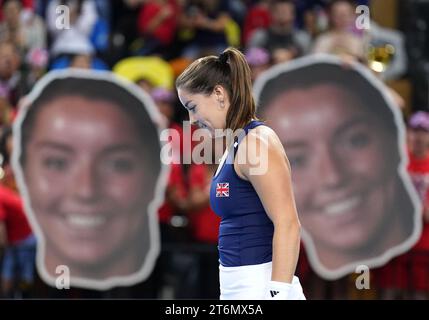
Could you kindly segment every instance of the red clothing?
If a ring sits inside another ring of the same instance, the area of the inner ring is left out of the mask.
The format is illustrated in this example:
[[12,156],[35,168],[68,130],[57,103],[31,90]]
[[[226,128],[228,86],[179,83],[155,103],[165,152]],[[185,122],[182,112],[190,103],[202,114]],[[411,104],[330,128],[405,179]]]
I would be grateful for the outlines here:
[[[429,206],[429,156],[423,159],[418,159],[414,157],[410,152],[409,157],[408,171],[415,187],[416,187],[418,193],[423,202],[423,205],[427,210]],[[423,226],[421,237],[413,249],[420,250],[427,250],[429,255],[429,223],[425,222]]]
[[[170,164],[170,172],[169,179],[167,185],[167,189],[172,189],[174,188],[178,190],[178,193],[181,198],[186,198],[187,194],[186,182],[182,166],[181,164]],[[158,210],[158,214],[159,220],[162,223],[168,224],[171,218],[177,211],[173,204],[166,200]]]
[[[429,262],[429,224],[424,222],[421,236],[419,240],[411,250],[393,259],[383,266],[373,270],[375,282],[379,288],[386,289],[393,288],[405,290],[411,289],[414,290],[429,290],[429,274],[428,270]],[[424,206],[429,206],[429,156],[423,159],[417,159],[409,152],[408,154],[409,158],[408,171],[415,187]]]
[[[421,290],[425,291],[429,290],[429,274],[428,270],[429,262],[429,224],[424,222],[421,237],[411,250],[393,259],[382,267],[374,270],[375,280],[377,284],[380,288],[393,288],[405,290]],[[416,159],[409,151],[409,163],[407,169],[424,207],[429,207],[429,156],[423,159]]]
[[415,250],[414,249],[393,259],[383,266],[372,270],[372,274],[374,277],[374,282],[379,289],[392,289],[429,291],[429,274],[428,270],[429,262],[429,256],[428,252]]
[[138,29],[141,34],[144,35],[147,33],[147,28],[152,21],[155,16],[156,16],[168,7],[169,7],[173,14],[165,19],[152,31],[151,35],[160,41],[162,44],[167,45],[171,43],[174,37],[177,25],[177,18],[179,15],[179,9],[174,0],[169,0],[164,4],[154,3],[150,1],[143,5],[140,11],[138,19]]
[[23,205],[21,199],[18,194],[1,185],[0,186],[0,220],[5,222],[6,226],[8,241],[12,245],[18,242],[27,238],[32,232],[29,224],[23,209]]
[[409,277],[409,286],[416,290],[429,292],[429,254],[427,251],[417,250],[413,250],[408,253],[409,259],[410,261],[408,265]]
[[256,6],[251,8],[246,17],[244,22],[243,33],[243,44],[247,44],[253,32],[258,29],[266,29],[270,26],[271,20],[270,13],[268,9],[262,6]]
[[304,243],[301,240],[300,247],[299,256],[296,268],[296,274],[299,278],[301,282],[305,282],[311,277],[311,273],[315,273],[312,269],[309,261],[307,252],[306,252]]
[[372,269],[372,274],[374,278],[374,282],[379,289],[397,289],[406,290],[411,287],[410,278],[410,271],[409,267],[411,266],[409,257],[408,252],[392,259],[386,264],[379,268]]
[[[168,189],[177,188],[181,197],[186,199],[188,190],[187,180],[184,173],[180,158],[185,153],[190,157],[193,147],[198,143],[191,140],[189,143],[189,147],[184,143],[184,139],[191,139],[193,133],[196,129],[195,125],[191,127],[190,133],[191,137],[184,137],[183,127],[174,122],[170,124],[170,130],[176,130],[181,138],[177,141],[171,139],[167,142],[171,143],[171,147],[173,151],[173,163],[170,168],[170,174],[167,186]],[[174,205],[165,200],[164,202],[158,210],[159,222],[168,224],[172,216],[177,211]],[[170,137],[175,135],[171,134]],[[189,148],[191,150],[185,150]]]
[[[185,179],[182,166],[179,164],[171,164],[170,171],[169,179],[167,183],[167,188],[178,188],[181,196],[186,197],[186,186]],[[170,130],[174,130],[178,132],[180,138],[177,142],[175,139],[169,139],[168,143],[171,143],[171,147],[173,151],[174,162],[180,163],[180,158],[182,153],[183,143],[183,131],[181,126],[175,123],[170,123]],[[162,223],[168,224],[171,218],[177,209],[171,204],[166,199],[158,210],[159,221]],[[173,134],[168,136],[174,136]]]
[[[174,139],[169,139],[169,141],[171,144],[173,149],[177,156],[181,156],[183,151],[183,138],[184,140],[183,133],[183,128],[179,124],[172,122],[169,129],[171,131],[176,131],[180,137],[179,141],[177,141]],[[171,136],[174,136],[172,133]],[[175,161],[178,162],[180,161]]]
[[[218,239],[220,219],[212,210],[208,202],[206,206],[196,211],[189,213],[191,225],[192,233],[195,240],[203,242],[217,243]],[[193,164],[190,169],[189,176],[190,189],[193,187],[197,187],[203,190],[207,190],[207,194],[209,194],[210,179],[208,179],[206,165],[202,164]]]

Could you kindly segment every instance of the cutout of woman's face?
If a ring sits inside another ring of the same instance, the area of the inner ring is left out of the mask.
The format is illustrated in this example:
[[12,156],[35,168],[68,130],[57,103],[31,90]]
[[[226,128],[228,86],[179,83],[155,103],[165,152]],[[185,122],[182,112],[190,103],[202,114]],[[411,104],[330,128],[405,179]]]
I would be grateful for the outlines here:
[[145,171],[144,149],[142,139],[132,119],[117,105],[101,100],[94,100],[73,96],[67,96],[54,99],[42,107],[36,117],[32,133],[26,145],[26,159],[23,170],[32,210],[45,238],[45,253],[48,272],[52,274],[58,262],[69,266],[73,277],[73,266],[96,270],[111,263],[117,263],[122,260],[133,260],[132,255],[137,256],[136,251],[143,251],[142,233],[148,232],[146,213],[151,192],[145,193],[147,178]]
[[389,223],[389,206],[393,200],[395,189],[395,174],[392,170],[396,164],[388,165],[392,152],[392,139],[374,116],[350,93],[333,85],[324,84],[305,89],[292,89],[279,95],[265,107],[263,116],[268,120],[268,124],[276,131],[282,141],[291,164],[295,195],[301,222],[312,238],[319,252],[321,261],[328,259],[323,253],[328,251],[347,252],[358,251],[367,246],[374,238],[383,224]]

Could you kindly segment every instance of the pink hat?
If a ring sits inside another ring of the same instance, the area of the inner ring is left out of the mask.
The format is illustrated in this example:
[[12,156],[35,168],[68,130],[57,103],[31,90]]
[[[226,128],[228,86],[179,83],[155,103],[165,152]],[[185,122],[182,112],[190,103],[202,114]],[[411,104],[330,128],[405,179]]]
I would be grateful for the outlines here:
[[34,48],[29,51],[26,57],[26,60],[29,65],[38,67],[43,68],[47,66],[49,57],[48,51],[44,49],[38,48]]
[[151,90],[151,95],[155,102],[172,102],[174,98],[173,92],[170,90],[166,88],[162,87],[158,87]]
[[252,47],[245,52],[245,57],[247,61],[250,66],[259,66],[264,65],[269,63],[270,59],[270,55],[268,51],[266,49],[258,47]]
[[413,129],[422,129],[429,132],[429,113],[425,111],[418,111],[411,116],[408,122],[409,127]]

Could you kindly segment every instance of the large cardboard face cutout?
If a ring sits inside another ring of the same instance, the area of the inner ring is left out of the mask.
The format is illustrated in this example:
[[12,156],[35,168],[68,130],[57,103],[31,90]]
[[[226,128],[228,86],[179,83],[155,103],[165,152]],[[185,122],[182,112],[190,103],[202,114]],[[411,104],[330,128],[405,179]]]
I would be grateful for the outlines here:
[[164,193],[166,170],[160,160],[160,148],[159,131],[160,115],[149,96],[138,87],[117,79],[112,73],[88,71],[66,70],[48,74],[34,88],[20,112],[14,128],[15,147],[13,161],[20,191],[24,198],[26,211],[38,241],[37,268],[44,281],[53,286],[58,286],[68,275],[71,286],[103,290],[116,286],[129,286],[146,279],[151,273],[160,250],[158,225],[156,213]]
[[291,164],[294,192],[300,220],[304,230],[303,241],[313,268],[321,276],[327,279],[336,279],[355,271],[359,265],[374,267],[382,265],[392,258],[406,251],[416,242],[421,230],[421,206],[414,188],[406,171],[405,132],[399,108],[394,103],[387,88],[362,65],[344,67],[338,59],[330,56],[311,56],[273,67],[261,76],[255,84],[255,93],[258,103],[258,112],[276,132],[282,141]]

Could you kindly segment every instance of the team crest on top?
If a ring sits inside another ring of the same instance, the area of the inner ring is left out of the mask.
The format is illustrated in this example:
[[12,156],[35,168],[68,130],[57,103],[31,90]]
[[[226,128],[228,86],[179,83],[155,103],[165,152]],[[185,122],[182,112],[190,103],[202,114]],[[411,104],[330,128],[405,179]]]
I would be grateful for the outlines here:
[[229,183],[217,183],[216,188],[216,197],[229,197]]

